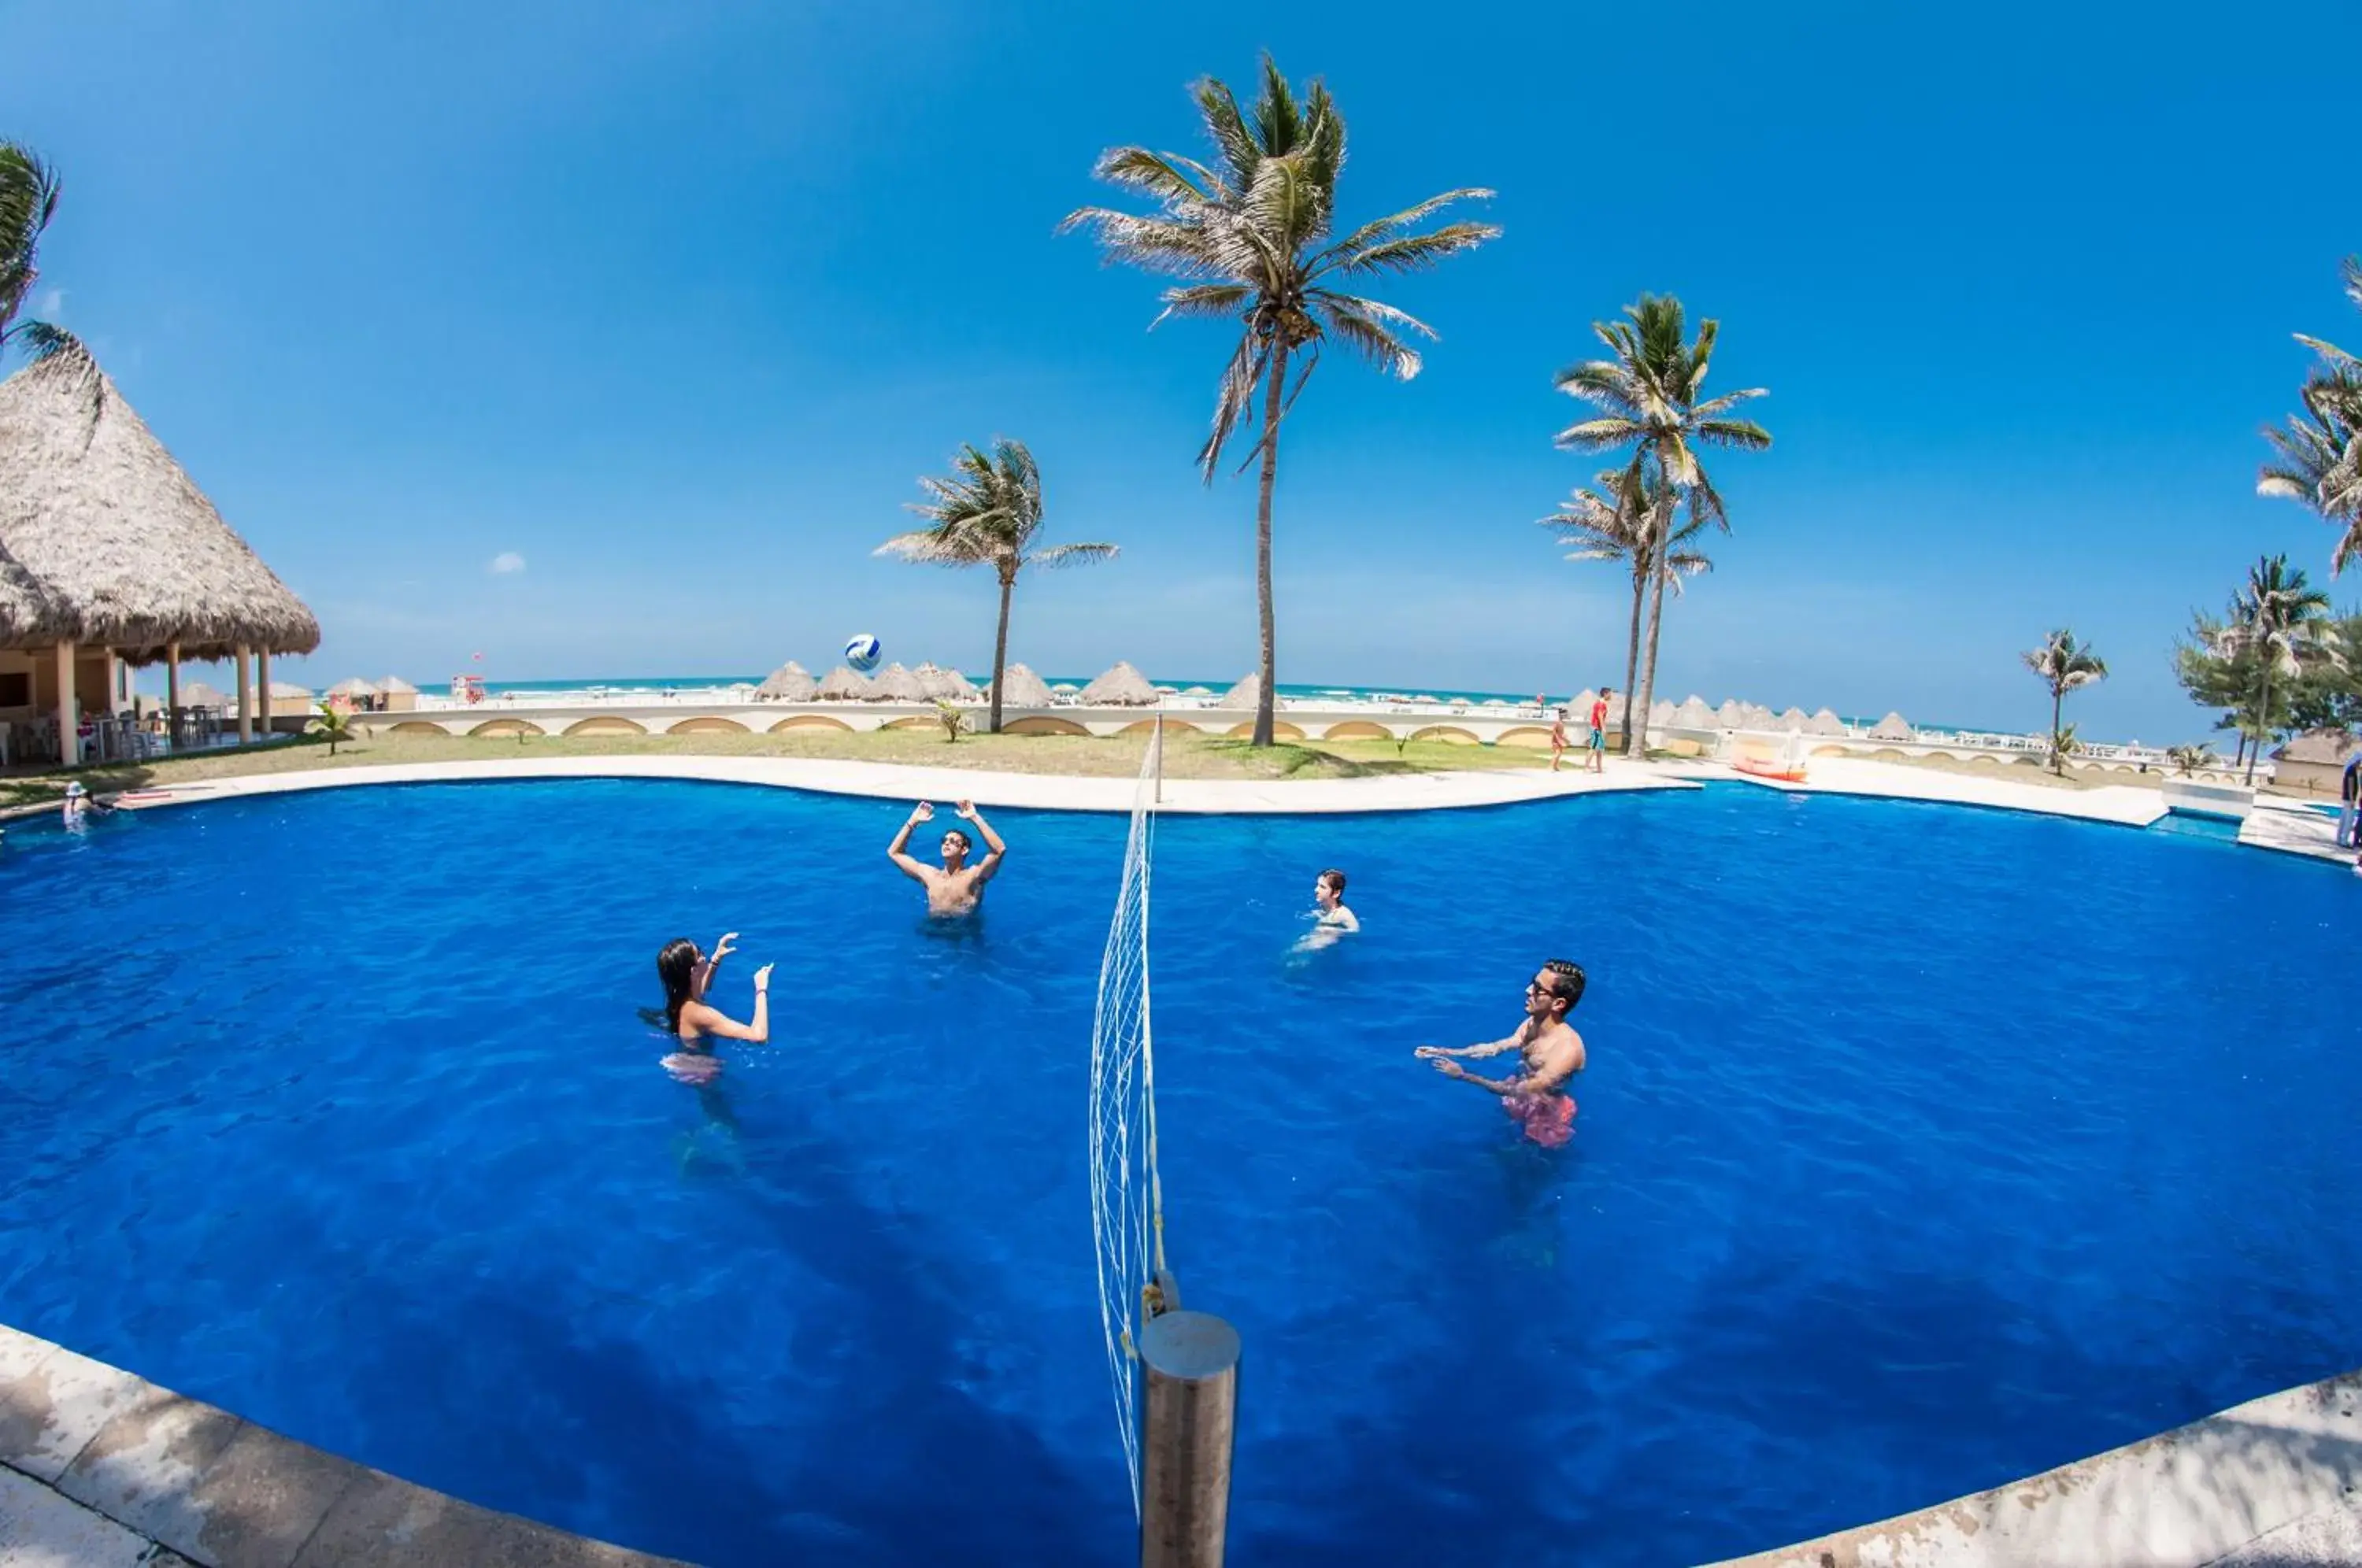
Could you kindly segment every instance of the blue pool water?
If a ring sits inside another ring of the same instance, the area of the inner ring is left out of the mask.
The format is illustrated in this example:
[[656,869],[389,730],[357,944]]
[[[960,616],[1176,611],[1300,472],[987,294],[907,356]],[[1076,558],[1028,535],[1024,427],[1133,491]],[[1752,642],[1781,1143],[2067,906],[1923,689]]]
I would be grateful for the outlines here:
[[[1683,1562],[1762,1547],[1987,1486],[2362,1361],[2362,1174],[2351,1154],[2362,1053],[2345,1001],[2362,889],[2337,868],[2202,841],[2003,814],[1729,789],[1407,817],[1165,822],[1155,878],[1160,1101],[1171,1250],[1191,1303],[1231,1317],[1248,1345],[1232,1529],[1237,1563]],[[721,787],[585,782],[338,791],[149,814],[81,835],[12,834],[0,860],[9,961],[0,974],[0,1318],[421,1483],[639,1547],[719,1563],[974,1562],[1118,1564],[1133,1550],[1093,1292],[1084,1165],[1087,1038],[1121,822],[1008,813],[1013,852],[978,936],[939,939],[880,855],[900,807]],[[1412,1045],[1506,1033],[1538,958],[1564,955],[1590,967],[1577,1137],[1556,1154],[1519,1144],[1490,1099],[1412,1061]],[[708,1093],[668,1080],[643,1023],[661,939],[744,933],[717,999],[743,1010],[754,962],[778,961],[776,1043],[737,1050]],[[1308,966],[1284,961],[1317,868],[1346,867],[1364,933]]]

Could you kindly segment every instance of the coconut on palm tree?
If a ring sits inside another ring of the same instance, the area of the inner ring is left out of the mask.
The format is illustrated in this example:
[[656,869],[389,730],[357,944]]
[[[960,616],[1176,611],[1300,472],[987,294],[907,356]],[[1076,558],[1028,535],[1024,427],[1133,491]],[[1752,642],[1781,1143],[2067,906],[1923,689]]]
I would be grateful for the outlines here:
[[1174,277],[1159,317],[1208,316],[1238,324],[1240,335],[1220,381],[1212,426],[1198,456],[1203,476],[1209,484],[1230,443],[1261,399],[1260,432],[1245,460],[1261,459],[1255,546],[1262,674],[1252,744],[1272,745],[1276,671],[1271,566],[1272,511],[1281,422],[1332,338],[1402,381],[1417,375],[1421,359],[1405,338],[1436,337],[1423,323],[1392,305],[1348,290],[1368,280],[1424,269],[1498,235],[1493,226],[1462,221],[1422,231],[1419,225],[1451,204],[1493,194],[1477,187],[1451,190],[1332,238],[1337,187],[1348,148],[1345,123],[1322,83],[1313,81],[1300,99],[1267,54],[1253,114],[1242,113],[1230,87],[1209,76],[1192,88],[1198,116],[1214,154],[1210,162],[1132,146],[1109,149],[1098,160],[1096,176],[1158,204],[1149,215],[1084,206],[1060,226],[1094,233],[1108,258]]
[[1041,477],[1033,457],[1022,443],[997,437],[989,454],[970,444],[955,455],[951,476],[921,478],[919,483],[931,499],[909,505],[931,525],[890,538],[875,552],[928,564],[993,569],[999,585],[999,602],[989,701],[989,731],[999,734],[1011,595],[1020,573],[1029,568],[1047,569],[1112,558],[1119,547],[1102,542],[1036,548],[1033,542],[1043,522]]
[[[2264,430],[2276,453],[2259,472],[2258,493],[2299,500],[2342,531],[2332,553],[2332,574],[2341,572],[2362,550],[2362,359],[2326,341],[2299,333],[2297,340],[2316,352],[2317,365],[2300,393],[2302,411],[2288,419],[2286,428]],[[2362,308],[2362,259],[2348,257],[2342,269],[2346,294]]]
[[[2326,592],[2311,587],[2302,569],[2290,569],[2285,555],[2259,558],[2235,602],[2233,616],[2218,635],[2225,657],[2254,657],[2259,685],[2251,712],[2259,728],[2254,753],[2260,753],[2272,716],[2275,681],[2289,680],[2324,663],[2343,667]],[[2247,758],[2246,780],[2252,783],[2256,754]]]
[[2053,774],[2063,776],[2065,756],[2074,748],[2071,730],[2062,725],[2064,695],[2103,679],[2109,675],[2105,663],[2088,645],[2080,644],[2071,630],[2062,628],[2050,633],[2041,646],[2020,655],[2025,666],[2047,684],[2054,701],[2050,755]]
[[1653,492],[1658,518],[1650,530],[1657,565],[1651,571],[1646,656],[1626,711],[1637,713],[1637,740],[1628,743],[1634,756],[1645,756],[1667,577],[1666,561],[1673,540],[1672,514],[1682,507],[1727,531],[1726,509],[1698,455],[1702,447],[1768,449],[1772,438],[1758,423],[1730,414],[1739,404],[1765,394],[1765,388],[1746,389],[1707,400],[1702,393],[1719,329],[1716,320],[1701,320],[1694,340],[1688,339],[1683,307],[1674,297],[1643,294],[1618,323],[1594,323],[1594,331],[1611,357],[1573,366],[1557,374],[1556,386],[1597,412],[1558,434],[1560,447],[1591,453],[1630,447],[1627,487]]
[[[1596,477],[1596,489],[1577,488],[1559,510],[1540,523],[1558,531],[1571,560],[1612,560],[1627,567],[1632,586],[1621,735],[1623,749],[1630,753],[1635,687],[1650,569],[1657,555],[1652,531],[1661,515],[1645,473],[1623,469],[1605,470]],[[1712,570],[1712,562],[1694,544],[1708,521],[1694,505],[1670,543],[1661,567],[1667,585],[1679,594],[1682,578]]]

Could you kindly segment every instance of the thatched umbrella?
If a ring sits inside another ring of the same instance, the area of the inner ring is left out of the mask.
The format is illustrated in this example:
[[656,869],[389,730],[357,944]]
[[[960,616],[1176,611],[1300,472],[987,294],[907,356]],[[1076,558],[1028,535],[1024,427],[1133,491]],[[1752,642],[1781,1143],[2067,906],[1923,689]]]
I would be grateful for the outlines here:
[[890,664],[873,679],[870,700],[912,702],[929,701],[929,695],[914,674],[899,662]]
[[1711,728],[1716,725],[1716,713],[1694,695],[1691,695],[1678,707],[1672,722],[1678,726],[1688,728]]
[[1086,705],[1142,706],[1154,705],[1159,699],[1157,691],[1141,673],[1127,662],[1120,662],[1083,688],[1079,700]]
[[182,684],[181,693],[182,702],[184,707],[221,708],[227,702],[224,694],[204,682],[191,681]]
[[983,700],[983,693],[957,669],[944,669],[928,663],[921,666],[915,672],[927,697],[932,700],[956,702],[976,702]]
[[1671,725],[1675,722],[1678,709],[1671,700],[1660,698],[1654,701],[1650,710],[1648,723],[1649,728],[1658,728]]
[[1210,697],[1215,695],[1211,689],[1201,685],[1192,685],[1180,694],[1194,698]]
[[1800,709],[1793,705],[1779,715],[1777,722],[1778,727],[1790,733],[1803,733],[1808,726],[1810,718]]
[[1845,736],[1849,733],[1843,721],[1830,710],[1825,707],[1815,713],[1806,725],[1806,732],[1816,735],[1834,736]]
[[756,689],[754,699],[758,701],[782,701],[801,702],[811,701],[818,689],[813,678],[797,662],[791,660],[769,675]]
[[1732,699],[1727,699],[1715,712],[1715,721],[1720,727],[1734,729],[1746,727],[1746,712],[1742,704]]
[[1051,706],[1054,700],[1052,690],[1030,668],[1021,663],[1010,663],[1004,669],[1001,684],[1000,700],[1003,708],[1040,708]]
[[1773,730],[1779,726],[1779,718],[1767,707],[1758,704],[1749,703],[1742,705],[1745,717],[1745,727],[1759,730]]
[[327,688],[326,695],[332,697],[342,697],[358,701],[366,701],[378,696],[378,688],[362,678],[348,678]]
[[871,681],[847,667],[840,666],[832,670],[819,684],[815,694],[820,700],[835,701],[865,701],[870,698],[872,691]]
[[1259,673],[1251,673],[1223,694],[1219,705],[1224,708],[1258,708],[1260,704],[1261,687]]
[[1910,741],[1914,736],[1914,729],[1898,712],[1891,712],[1868,732],[1871,739],[1893,741]]

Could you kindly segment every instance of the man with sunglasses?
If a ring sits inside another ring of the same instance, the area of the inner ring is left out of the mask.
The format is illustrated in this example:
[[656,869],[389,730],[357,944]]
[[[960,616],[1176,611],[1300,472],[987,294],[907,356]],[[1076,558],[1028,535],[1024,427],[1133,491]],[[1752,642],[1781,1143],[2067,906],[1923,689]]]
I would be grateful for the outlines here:
[[[1584,1043],[1566,1020],[1585,989],[1585,975],[1578,964],[1551,959],[1525,988],[1526,1019],[1515,1033],[1496,1042],[1454,1049],[1420,1045],[1414,1054],[1433,1063],[1439,1072],[1499,1096],[1505,1110],[1532,1142],[1546,1147],[1561,1147],[1570,1140],[1576,1107],[1562,1086],[1587,1063]],[[1473,1074],[1460,1065],[1462,1059],[1496,1055],[1514,1050],[1522,1053],[1522,1071],[1498,1080]]]
[[928,866],[905,851],[914,828],[933,819],[933,804],[923,801],[918,803],[889,845],[888,855],[894,864],[925,889],[930,915],[940,920],[969,915],[978,908],[985,886],[996,873],[1005,855],[1007,845],[970,801],[958,801],[956,815],[975,827],[987,842],[988,853],[973,866],[966,861],[974,847],[966,832],[957,828],[946,829],[940,843],[941,867]]

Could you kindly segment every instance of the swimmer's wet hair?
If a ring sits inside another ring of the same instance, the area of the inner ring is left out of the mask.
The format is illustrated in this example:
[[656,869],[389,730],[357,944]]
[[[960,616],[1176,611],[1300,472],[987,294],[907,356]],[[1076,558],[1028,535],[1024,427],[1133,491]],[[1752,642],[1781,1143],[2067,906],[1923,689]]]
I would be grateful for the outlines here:
[[1573,961],[1552,959],[1545,962],[1542,968],[1552,977],[1552,988],[1556,994],[1564,999],[1569,1012],[1578,1004],[1586,988],[1586,977],[1581,966]]
[[701,955],[695,944],[686,938],[676,938],[664,946],[657,956],[657,966],[665,994],[664,1026],[669,1030],[678,1031],[681,1010],[692,997],[695,974]]
[[1335,895],[1341,899],[1347,885],[1347,877],[1341,869],[1328,868],[1320,872],[1317,879],[1320,883],[1330,885]]

